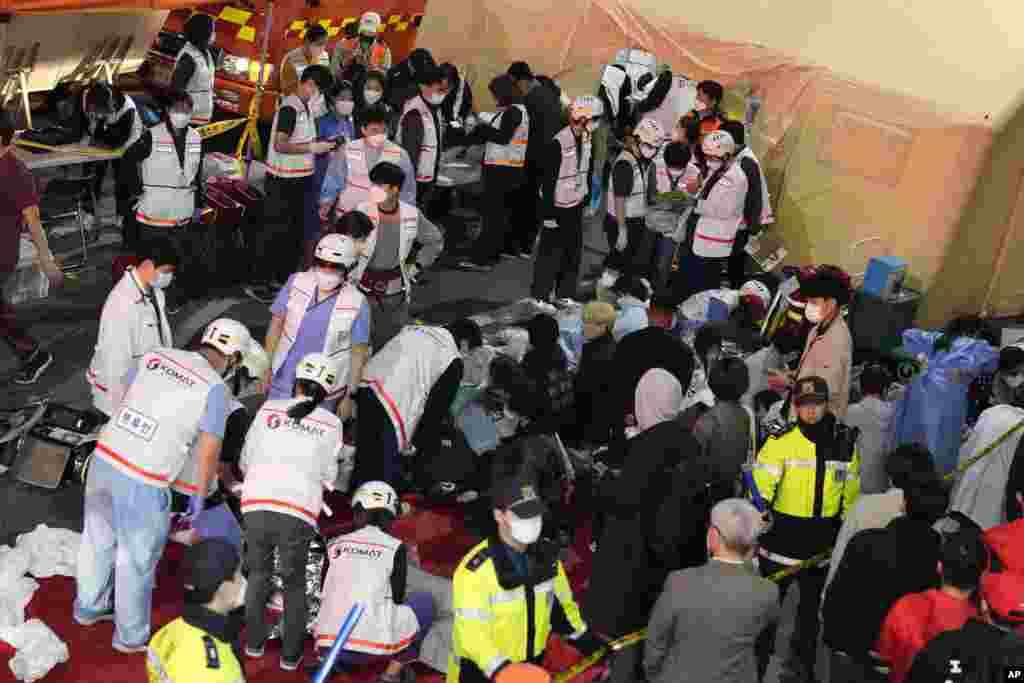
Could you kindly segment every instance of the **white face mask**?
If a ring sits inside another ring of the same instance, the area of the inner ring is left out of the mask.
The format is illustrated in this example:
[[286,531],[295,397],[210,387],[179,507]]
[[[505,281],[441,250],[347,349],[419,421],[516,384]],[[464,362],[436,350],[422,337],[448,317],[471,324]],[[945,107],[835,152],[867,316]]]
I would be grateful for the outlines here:
[[804,314],[806,319],[813,324],[819,323],[823,318],[823,312],[820,306],[808,303],[806,304]]
[[336,103],[336,111],[339,115],[344,116],[349,116],[353,113],[354,107],[354,102],[350,101],[340,101]]
[[234,609],[245,605],[245,601],[247,590],[247,579],[243,576],[239,576],[240,586],[235,599]]
[[647,159],[652,159],[656,154],[658,150],[656,146],[643,143],[640,146],[640,150],[641,156]]
[[509,528],[509,532],[513,539],[517,542],[524,545],[530,545],[536,542],[540,536],[542,529],[543,521],[543,517],[540,515],[526,519],[522,519],[513,514],[510,510],[506,518]]
[[381,100],[383,93],[379,91],[371,90],[364,90],[364,99],[367,105],[372,105],[376,103]]
[[186,126],[190,120],[190,113],[171,111],[168,116],[172,127],[176,129],[180,129]]
[[1006,375],[1004,379],[1007,385],[1011,388],[1016,389],[1021,386],[1024,382],[1024,375],[1020,374],[1014,374],[1010,375]]
[[322,291],[332,291],[340,286],[342,279],[342,275],[337,272],[332,272],[315,269],[315,276],[318,288]]
[[720,159],[708,159],[707,164],[710,171],[717,171],[721,169],[724,164],[724,161]]
[[388,191],[379,185],[372,185],[369,194],[370,202],[376,204],[384,203],[388,198]]
[[172,283],[173,277],[173,273],[169,272],[158,272],[151,285],[155,289],[166,289]]
[[387,140],[387,136],[384,134],[374,134],[376,135],[367,136],[365,139],[367,144],[372,147],[377,148],[382,147]]
[[694,105],[694,109],[698,112],[702,113],[708,110],[708,105],[703,101],[698,99]]
[[445,98],[445,94],[439,93],[435,93],[425,97],[426,101],[434,106],[438,106],[442,104]]

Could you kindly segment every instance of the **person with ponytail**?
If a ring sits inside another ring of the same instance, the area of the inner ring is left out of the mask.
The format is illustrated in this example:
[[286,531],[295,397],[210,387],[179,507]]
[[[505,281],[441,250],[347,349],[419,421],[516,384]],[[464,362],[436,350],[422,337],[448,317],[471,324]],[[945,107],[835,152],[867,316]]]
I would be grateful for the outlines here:
[[246,438],[239,466],[245,478],[240,497],[248,543],[246,563],[249,569],[249,589],[246,597],[247,657],[262,658],[268,634],[264,611],[272,589],[273,553],[278,550],[284,597],[284,626],[280,666],[284,671],[296,671],[301,661],[307,621],[307,609],[304,580],[308,551],[323,503],[323,488],[333,490],[338,474],[338,460],[343,444],[341,419],[321,405],[336,388],[340,373],[334,361],[323,352],[305,355],[296,369],[292,398],[267,401],[257,414]]

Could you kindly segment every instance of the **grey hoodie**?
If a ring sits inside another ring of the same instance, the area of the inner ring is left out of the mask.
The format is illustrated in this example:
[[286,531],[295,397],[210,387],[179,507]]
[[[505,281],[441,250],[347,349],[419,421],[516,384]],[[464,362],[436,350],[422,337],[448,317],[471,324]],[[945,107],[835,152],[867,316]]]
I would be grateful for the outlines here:
[[861,461],[860,482],[862,495],[882,493],[889,489],[889,481],[885,469],[885,461],[888,450],[887,441],[896,405],[882,400],[876,396],[867,396],[860,402],[849,406],[845,423],[860,429],[861,433],[858,445]]

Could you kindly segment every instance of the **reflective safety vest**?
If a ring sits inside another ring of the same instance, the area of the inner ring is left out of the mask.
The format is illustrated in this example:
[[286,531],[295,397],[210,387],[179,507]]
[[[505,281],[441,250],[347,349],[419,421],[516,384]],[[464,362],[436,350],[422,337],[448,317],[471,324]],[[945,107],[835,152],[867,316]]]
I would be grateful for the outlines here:
[[323,599],[315,629],[316,647],[330,648],[335,641],[339,630],[353,605],[361,603],[366,609],[345,646],[345,650],[370,654],[392,656],[411,645],[420,627],[415,614],[410,606],[395,604],[391,594],[391,579],[395,556],[403,542],[374,526],[366,526],[356,531],[342,536],[333,541],[327,550],[330,564],[324,584]]
[[[379,39],[375,39],[370,48],[366,65],[368,69],[374,70],[385,71],[391,67],[391,53],[388,45]],[[365,53],[360,40],[356,38],[341,40],[334,51],[342,51],[342,56],[334,60],[343,67],[348,66],[354,62],[357,54]]]
[[[733,159],[729,167],[707,192],[706,198],[698,200],[695,210],[699,215],[694,232],[692,250],[693,255],[705,258],[722,258],[731,255],[737,232],[743,220],[743,212],[748,186],[747,177],[737,162]],[[703,198],[711,177],[710,175],[698,195]]]
[[[342,286],[337,294],[325,337],[323,353],[327,354],[336,365],[338,376],[337,388],[327,399],[342,398],[349,387],[352,340],[352,328],[366,297],[350,281]],[[276,374],[286,360],[297,338],[302,322],[317,291],[316,277],[313,270],[296,273],[288,290],[284,325],[281,337],[272,360],[272,371]]]
[[137,373],[121,405],[99,435],[95,455],[105,460],[122,473],[146,484],[166,488],[181,471],[198,436],[200,423],[211,391],[224,381],[201,354],[161,347],[144,355],[137,367]]
[[581,154],[577,155],[577,139],[570,127],[565,127],[555,137],[561,147],[561,159],[559,171],[555,186],[554,205],[559,208],[570,208],[578,206],[584,199],[588,189],[588,173],[591,161],[592,145],[590,136],[586,136],[580,144]]
[[[401,272],[402,286],[406,294],[407,301],[411,296],[411,284],[408,278],[408,274],[403,266],[411,251],[414,242],[418,234],[420,215],[419,211],[415,206],[399,201],[400,234],[399,239],[399,268]],[[396,292],[384,292],[367,290],[363,278],[369,264],[373,258],[379,237],[380,215],[378,206],[370,203],[359,204],[356,209],[369,217],[375,228],[368,237],[364,256],[360,260],[353,273],[352,278],[367,293],[379,296]]]
[[[102,117],[87,113],[88,127],[89,136],[95,135],[97,123],[102,119],[107,127],[115,125],[126,115],[132,116],[132,125],[128,140],[123,146],[125,148],[130,147],[141,137],[144,130],[143,124],[134,101],[130,96],[124,95],[124,103],[118,111]],[[87,92],[83,91],[82,96],[84,109],[84,102]]]
[[190,43],[186,43],[176,56],[175,67],[183,55],[189,55],[195,64],[195,68],[191,77],[186,85],[186,89],[193,101],[193,110],[191,120],[192,125],[204,125],[211,122],[214,111],[214,99],[213,95],[215,78],[215,69],[211,56],[204,53]]
[[[360,204],[368,201],[371,183],[369,178],[370,170],[367,160],[366,140],[361,138],[347,143],[341,152],[345,155],[347,167],[346,182],[345,188],[339,196],[335,212],[338,217],[356,209]],[[380,150],[380,156],[374,165],[385,162],[401,167],[402,148],[388,140]]]
[[443,327],[409,325],[370,358],[365,368],[363,384],[374,392],[390,418],[396,432],[400,449],[407,448],[422,416],[429,391],[454,360],[461,357],[453,336]]
[[[774,222],[774,214],[771,205],[771,199],[766,180],[763,168],[757,158],[749,147],[745,146],[741,152],[737,155],[736,163],[741,162],[745,158],[751,159],[757,166],[760,172],[761,194],[762,200],[761,225],[768,225]],[[754,191],[754,188],[748,188],[748,191]]]
[[325,483],[334,484],[338,471],[338,462],[343,445],[341,420],[334,414],[319,406],[299,422],[287,416],[288,409],[304,399],[268,400],[258,412],[247,434],[239,465],[245,475],[241,500],[242,512],[267,511],[293,516],[315,527],[323,504],[323,488]]
[[195,182],[201,160],[201,137],[194,128],[187,128],[184,155],[184,165],[180,162],[174,139],[167,123],[161,122],[149,129],[152,137],[152,147],[150,155],[140,164],[143,192],[136,207],[136,219],[143,224],[161,227],[172,227],[184,225],[192,219],[195,207]]
[[[439,153],[441,142],[441,133],[435,125],[434,116],[430,108],[419,94],[406,102],[402,115],[402,120],[414,112],[420,116],[423,124],[423,138],[418,157],[415,161],[417,175],[416,180],[420,183],[429,183],[435,180],[439,158]],[[398,145],[402,144],[400,123],[397,139]]]
[[[636,157],[624,149],[617,158],[613,167],[620,161],[626,161],[631,167],[633,171],[633,185],[631,193],[625,200],[625,206],[626,218],[645,218],[647,211],[647,174],[642,171],[640,164]],[[618,218],[615,212],[614,169],[609,181],[607,213],[613,217]]]
[[[303,73],[307,67],[311,65],[306,56],[303,47],[299,47],[290,51],[286,54],[282,63],[282,70],[285,63],[291,64],[295,69],[297,78],[301,79]],[[326,50],[320,57],[316,64],[328,67],[330,66],[330,60]]]
[[276,137],[280,110],[288,105],[297,111],[295,126],[287,142],[294,144],[306,144],[314,142],[316,135],[315,123],[307,105],[296,95],[290,95],[285,98],[274,119],[267,158],[267,172],[282,178],[295,178],[311,176],[314,171],[314,155],[311,151],[298,154],[283,153],[276,150]]
[[148,683],[191,683],[201,681],[205,683],[244,683],[245,679],[242,666],[235,655],[230,644],[216,638],[179,617],[160,629],[150,641],[147,651],[147,667]]
[[[497,542],[489,539],[476,545],[460,563],[453,576],[453,604],[454,612],[453,647],[447,673],[447,683],[459,683],[461,668],[475,666],[487,680],[505,663],[519,663],[538,657],[544,652],[551,630],[551,617],[555,601],[559,602],[576,638],[583,635],[587,628],[573,595],[561,561],[555,555],[546,566],[538,566],[525,584],[507,570],[508,560],[498,556],[505,550],[491,546]],[[476,680],[478,676],[467,676],[467,679]]]
[[[502,166],[516,168],[524,168],[529,135],[529,117],[525,106],[517,104],[512,106],[520,110],[522,117],[521,122],[514,132],[509,144],[503,145],[490,142],[486,143],[483,165]],[[504,114],[503,110],[492,121],[490,125],[496,129],[500,128],[500,121]]]
[[[199,468],[200,462],[196,448],[193,446],[181,471],[171,484],[171,489],[185,496],[191,496],[198,493]],[[208,488],[203,497],[208,498],[218,490],[218,477],[215,471],[209,482]],[[232,399],[228,414],[228,418],[239,410],[246,410],[238,400]]]

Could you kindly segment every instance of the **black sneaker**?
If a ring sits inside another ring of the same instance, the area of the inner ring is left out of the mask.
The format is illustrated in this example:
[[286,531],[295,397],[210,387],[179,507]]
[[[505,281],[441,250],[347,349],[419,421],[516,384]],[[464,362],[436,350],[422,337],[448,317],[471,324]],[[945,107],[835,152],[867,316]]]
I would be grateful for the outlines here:
[[517,255],[519,259],[530,261],[533,257],[532,250],[524,250]]
[[43,373],[52,363],[54,359],[53,354],[42,350],[37,350],[24,364],[16,377],[15,376],[14,382],[20,385],[30,385],[35,383]]
[[490,265],[477,263],[470,260],[462,260],[457,264],[460,269],[478,272],[490,272],[494,268]]

